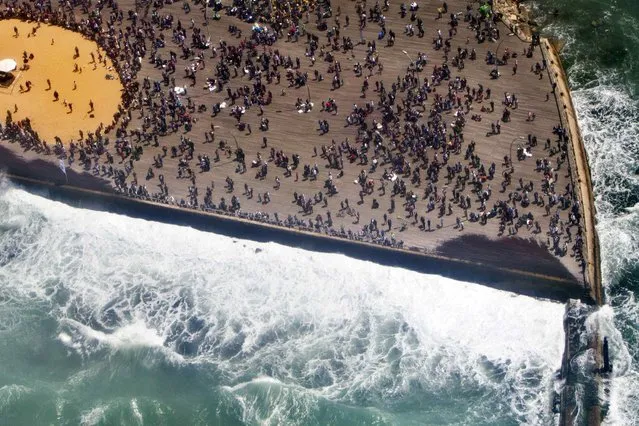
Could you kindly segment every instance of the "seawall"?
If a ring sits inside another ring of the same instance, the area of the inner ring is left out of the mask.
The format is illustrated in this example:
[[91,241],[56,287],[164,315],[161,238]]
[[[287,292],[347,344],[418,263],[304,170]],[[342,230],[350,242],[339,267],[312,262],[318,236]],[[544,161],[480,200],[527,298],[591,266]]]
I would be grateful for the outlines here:
[[[315,251],[344,254],[359,259],[394,267],[400,267],[430,274],[436,274],[462,281],[485,285],[493,288],[564,303],[571,299],[578,298],[588,302],[588,295],[583,293],[581,286],[570,279],[476,262],[463,257],[464,250],[451,250],[459,253],[458,257],[433,254],[407,249],[400,249],[359,241],[345,239],[301,229],[284,227],[262,222],[257,222],[233,215],[179,207],[121,195],[116,193],[58,183],[26,176],[8,173],[9,179],[27,190],[67,204],[95,210],[112,212],[143,219],[190,227],[231,237],[251,239],[262,242],[272,242]],[[483,242],[471,241],[465,244],[480,244]]]
[[[579,127],[566,75],[557,51],[552,43],[547,39],[542,39],[540,46],[548,64],[549,77],[556,84],[555,97],[562,122],[562,126],[568,129],[572,148],[569,152],[570,169],[576,174],[572,178],[581,202],[585,242],[587,283],[592,298],[598,307],[604,304],[601,274],[600,248],[596,227],[594,196],[588,159]],[[569,371],[572,367],[569,361],[574,355],[570,349],[572,347],[567,341],[562,371],[566,381],[562,398],[564,404],[560,421],[562,425],[575,425],[577,409],[574,405],[576,401],[574,397],[567,395],[575,392],[574,381],[576,375]],[[588,424],[597,426],[601,423],[602,417],[600,397],[590,398],[585,395],[583,403]],[[602,346],[603,336],[597,334],[587,343],[594,354],[596,365],[602,365]],[[593,379],[597,384],[592,391],[599,395],[602,391],[602,379],[598,376]],[[571,331],[569,323],[566,327],[566,339],[568,340]]]
[[584,145],[570,91],[567,78],[557,51],[552,43],[547,39],[543,38],[540,45],[542,52],[548,63],[548,69],[551,80],[556,83],[555,96],[563,126],[568,129],[572,149],[569,153],[571,164],[570,170],[574,170],[577,174],[571,178],[578,189],[578,193],[581,201],[584,224],[585,244],[587,256],[587,268],[588,284],[593,298],[600,307],[604,303],[601,278],[601,263],[599,242],[596,227],[596,208],[594,202],[593,188],[587,152]]
[[[540,37],[540,49],[545,60],[550,81],[555,84],[554,95],[562,127],[567,128],[571,148],[568,153],[572,182],[581,203],[586,265],[584,282],[597,308],[604,304],[604,294],[601,273],[601,258],[599,241],[596,226],[596,211],[591,174],[586,152],[571,94],[567,76],[555,45],[548,38]],[[564,382],[561,398],[560,425],[577,425],[580,419],[585,419],[588,425],[597,426],[601,424],[602,418],[601,396],[603,388],[601,376],[597,372],[593,372],[592,386],[587,386],[581,401],[577,401],[576,393],[578,372],[572,362],[580,348],[573,337],[585,332],[583,325],[583,317],[576,321],[574,313],[576,304],[572,301],[567,304],[564,325],[566,342],[562,363],[561,375]],[[502,20],[522,40],[532,42],[533,31],[529,25],[528,11],[510,0],[494,0],[494,8],[503,15]],[[597,333],[587,343],[588,349],[592,351],[596,365],[602,366],[603,336]],[[578,413],[580,404],[586,415]]]

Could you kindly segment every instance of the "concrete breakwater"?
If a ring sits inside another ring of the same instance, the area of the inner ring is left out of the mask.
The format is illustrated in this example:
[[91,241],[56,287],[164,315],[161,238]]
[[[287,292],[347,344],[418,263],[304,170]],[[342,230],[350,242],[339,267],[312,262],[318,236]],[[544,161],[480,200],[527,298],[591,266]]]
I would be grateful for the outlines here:
[[[585,271],[585,281],[595,305],[592,308],[571,300],[566,306],[566,312],[564,323],[566,342],[561,372],[561,377],[564,383],[560,399],[560,425],[570,425],[584,423],[591,425],[599,425],[603,419],[604,383],[602,376],[611,372],[610,367],[604,363],[604,358],[608,356],[604,343],[604,337],[595,330],[588,333],[584,323],[587,317],[605,303],[601,271],[601,263],[599,241],[596,229],[596,212],[590,168],[571,95],[568,79],[555,45],[550,39],[540,37],[540,49],[548,65],[548,76],[554,87],[554,95],[561,123],[569,130],[570,143],[569,158],[572,183],[578,188],[577,192],[583,209],[587,265]],[[534,31],[529,24],[529,14],[525,7],[508,0],[495,0],[495,8],[501,12],[505,23],[523,40],[532,41]],[[581,363],[575,362],[575,357],[581,357]]]

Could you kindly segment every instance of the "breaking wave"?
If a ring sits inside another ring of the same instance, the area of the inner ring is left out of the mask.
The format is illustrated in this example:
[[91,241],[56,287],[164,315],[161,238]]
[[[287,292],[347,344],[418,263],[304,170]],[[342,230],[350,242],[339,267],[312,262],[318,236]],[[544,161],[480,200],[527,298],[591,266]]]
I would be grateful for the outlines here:
[[[639,47],[639,11],[634,2],[592,2],[588,1],[551,3],[544,0],[537,0],[535,7],[546,32],[557,37],[565,43],[562,54],[572,88],[572,94],[591,169],[597,212],[597,228],[600,239],[602,262],[602,276],[608,304],[588,320],[589,324],[609,339],[611,356],[614,368],[612,381],[604,386],[611,391],[606,399],[609,406],[605,423],[623,425],[639,423],[639,351],[636,344],[639,340],[639,306],[637,299],[639,288],[639,101],[636,94],[639,87],[639,63],[636,58]],[[555,21],[544,13],[555,7],[560,8],[560,18]],[[576,14],[566,14],[566,10],[580,11]]]
[[[610,407],[606,422],[610,424],[636,424],[639,420],[636,408],[639,403],[639,354],[634,343],[639,335],[636,326],[639,316],[639,307],[636,298],[639,282],[637,275],[639,271],[639,174],[639,101],[631,96],[631,89],[620,83],[622,78],[609,71],[602,71],[598,78],[573,91],[575,106],[589,159],[594,188],[602,259],[602,276],[609,305],[595,314],[602,335],[609,337],[614,370],[609,401]],[[571,78],[573,72],[580,73],[580,65],[576,65],[568,71]]]
[[[550,410],[564,343],[562,324],[564,306],[436,276],[382,266],[336,254],[315,253],[276,244],[237,240],[196,230],[70,207],[4,184],[0,194],[0,292],[6,302],[0,305],[0,324],[28,309],[39,309],[54,322],[48,338],[79,363],[64,381],[65,391],[50,396],[63,417],[68,398],[111,370],[102,363],[141,363],[147,371],[178,371],[187,376],[195,369],[199,380],[208,380],[204,387],[217,389],[218,408],[242,423],[285,424],[413,424],[436,423],[481,424],[511,423],[548,424],[558,421]],[[117,395],[76,409],[77,421],[87,424],[120,418],[124,411],[129,422],[177,412],[176,402],[167,397],[145,398],[140,394],[125,399]],[[22,330],[25,322],[18,319],[6,326],[5,335]]]

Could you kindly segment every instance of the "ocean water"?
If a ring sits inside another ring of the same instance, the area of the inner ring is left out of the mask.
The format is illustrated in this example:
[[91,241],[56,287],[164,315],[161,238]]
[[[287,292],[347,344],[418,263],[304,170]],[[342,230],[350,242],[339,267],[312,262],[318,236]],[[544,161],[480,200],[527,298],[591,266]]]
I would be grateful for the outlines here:
[[606,419],[606,424],[623,425],[639,424],[639,274],[639,2],[632,0],[535,0],[532,4],[535,14],[544,34],[556,37],[566,43],[561,53],[571,83],[576,110],[589,156],[595,190],[599,236],[601,241],[603,277],[609,304],[588,320],[610,338],[614,369],[613,378],[610,383],[609,408]]
[[550,408],[564,344],[563,305],[439,277],[347,258],[337,254],[320,254],[275,244],[239,240],[187,228],[68,206],[3,183],[0,196],[0,424],[142,424],[391,425],[457,424],[478,425],[554,424],[557,420]]
[[[559,421],[549,410],[553,394],[562,385],[553,379],[563,352],[563,306],[435,276],[380,266],[334,254],[315,253],[274,244],[239,240],[204,232],[63,205],[2,182],[0,189],[0,425],[186,424],[345,425],[393,424],[546,425]],[[587,318],[586,327],[610,337],[614,375],[608,384],[606,423],[612,425],[639,425],[639,77],[639,2],[632,0],[536,0],[531,3],[544,34],[556,36],[566,43],[562,51],[593,172],[604,281],[609,304]]]

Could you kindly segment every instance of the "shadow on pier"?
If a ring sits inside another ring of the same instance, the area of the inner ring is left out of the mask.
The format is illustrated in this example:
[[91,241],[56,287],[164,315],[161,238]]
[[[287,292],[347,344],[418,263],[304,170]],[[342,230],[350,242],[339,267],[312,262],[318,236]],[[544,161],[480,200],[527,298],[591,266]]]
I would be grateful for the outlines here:
[[282,227],[266,226],[257,222],[241,221],[229,216],[206,214],[200,211],[146,202],[114,194],[108,181],[67,169],[68,179],[74,186],[66,185],[66,177],[55,164],[42,160],[26,161],[16,157],[9,151],[0,146],[0,165],[9,175],[10,179],[28,191],[72,206],[121,214],[137,218],[190,227],[199,230],[235,238],[248,239],[260,242],[272,242],[313,251],[328,253],[340,253],[350,257],[392,267],[399,267],[423,273],[440,275],[458,280],[530,296],[564,302],[571,298],[590,302],[588,294],[581,283],[555,258],[535,242],[512,238],[493,241],[482,236],[467,235],[442,244],[435,253],[427,253],[410,250],[398,250],[380,246],[304,232]]

